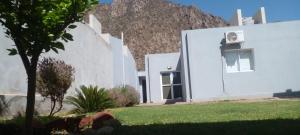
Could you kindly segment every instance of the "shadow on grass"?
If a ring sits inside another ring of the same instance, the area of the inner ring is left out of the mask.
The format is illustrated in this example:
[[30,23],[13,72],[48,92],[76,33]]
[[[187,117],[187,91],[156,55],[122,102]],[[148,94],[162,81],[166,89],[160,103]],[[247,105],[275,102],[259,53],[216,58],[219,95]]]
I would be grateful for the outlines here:
[[277,119],[275,120],[267,120],[245,121],[219,122],[213,123],[196,123],[162,124],[144,125],[128,126],[123,126],[115,130],[114,133],[116,135],[253,135],[260,134],[267,135],[265,134],[272,135],[300,135],[300,119]]

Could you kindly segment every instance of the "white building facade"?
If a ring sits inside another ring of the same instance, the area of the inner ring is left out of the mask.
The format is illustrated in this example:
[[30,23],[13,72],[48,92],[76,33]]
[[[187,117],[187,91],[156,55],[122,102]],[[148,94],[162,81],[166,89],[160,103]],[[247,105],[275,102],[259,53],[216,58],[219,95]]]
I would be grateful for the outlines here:
[[154,54],[146,55],[145,60],[145,75],[138,78],[146,80],[146,90],[143,90],[147,96],[142,95],[144,102],[153,103],[171,103],[179,101],[200,101],[219,100],[256,98],[287,97],[300,96],[300,60],[300,25],[300,21],[295,21],[271,23],[266,23],[265,11],[262,7],[252,18],[242,17],[240,9],[234,17],[230,27],[192,30],[188,30],[182,31],[182,45],[179,53],[161,54]]

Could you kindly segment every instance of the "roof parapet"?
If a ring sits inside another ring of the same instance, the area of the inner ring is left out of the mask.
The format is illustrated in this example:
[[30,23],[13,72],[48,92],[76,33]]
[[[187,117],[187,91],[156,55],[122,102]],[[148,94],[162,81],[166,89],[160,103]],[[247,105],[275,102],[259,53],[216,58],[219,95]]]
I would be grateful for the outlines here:
[[89,14],[89,25],[96,33],[100,35],[102,32],[102,26],[100,22],[98,20],[93,14]]
[[265,24],[267,23],[266,18],[265,8],[263,7],[261,7],[256,13],[254,16],[250,17],[243,17],[241,9],[237,9],[232,18],[230,21],[230,25],[233,26],[241,26],[245,25],[260,24]]
[[261,7],[253,17],[254,21],[254,24],[266,24],[267,23],[266,18],[265,8],[263,7]]

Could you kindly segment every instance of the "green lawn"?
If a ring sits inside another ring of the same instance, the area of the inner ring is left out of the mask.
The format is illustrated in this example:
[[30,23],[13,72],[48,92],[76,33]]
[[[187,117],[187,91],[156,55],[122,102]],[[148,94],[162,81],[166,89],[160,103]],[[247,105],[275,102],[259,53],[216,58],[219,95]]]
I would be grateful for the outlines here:
[[135,134],[152,135],[164,135],[168,134],[172,135],[181,134],[229,134],[237,134],[241,135],[252,134],[300,134],[300,100],[292,100],[288,101],[270,101],[245,103],[237,102],[223,102],[203,104],[172,105],[152,106],[142,107],[120,108],[112,110],[116,118],[120,120],[123,126],[115,131],[115,134],[122,135],[122,134],[129,135]]

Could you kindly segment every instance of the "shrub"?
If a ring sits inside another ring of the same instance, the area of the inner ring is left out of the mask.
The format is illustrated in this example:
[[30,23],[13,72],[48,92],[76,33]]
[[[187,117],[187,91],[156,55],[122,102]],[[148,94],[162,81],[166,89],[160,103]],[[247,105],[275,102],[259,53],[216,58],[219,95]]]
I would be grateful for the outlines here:
[[64,96],[71,85],[73,80],[74,80],[74,68],[70,65],[65,64],[63,61],[52,59],[54,58],[45,58],[40,62],[38,63],[37,84],[37,92],[41,94],[42,97],[50,99],[51,103],[50,111],[49,116],[53,116],[54,114],[58,112],[62,109]]
[[104,88],[100,88],[100,89],[96,86],[91,86],[87,87],[85,86],[81,86],[80,89],[81,90],[80,92],[77,88],[76,91],[76,95],[74,96],[68,96],[66,99],[66,103],[72,104],[76,108],[71,111],[74,113],[82,113],[93,112],[102,111],[107,108],[113,107],[113,101],[109,98],[108,93]]
[[110,90],[109,89],[109,94],[110,98],[114,100],[115,106],[120,107],[126,107],[133,106],[137,104],[139,104],[140,101],[138,100],[140,99],[139,94],[133,87],[126,85],[128,86],[122,87],[114,88]]

